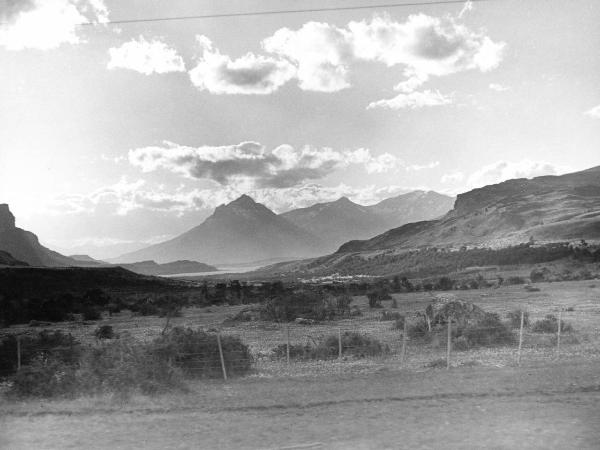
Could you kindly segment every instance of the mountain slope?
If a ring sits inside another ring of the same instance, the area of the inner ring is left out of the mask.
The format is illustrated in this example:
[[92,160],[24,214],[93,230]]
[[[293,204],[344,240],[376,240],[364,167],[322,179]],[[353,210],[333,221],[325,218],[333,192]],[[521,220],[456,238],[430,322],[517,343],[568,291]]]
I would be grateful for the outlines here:
[[153,260],[159,262],[187,259],[204,261],[210,264],[241,263],[284,257],[291,258],[313,256],[323,253],[321,240],[317,237],[293,224],[247,196],[243,195],[231,203],[217,207],[214,213],[200,225],[175,238],[117,258],[117,262],[133,262],[143,260]]
[[409,224],[386,232],[367,241],[349,242],[339,249],[339,253],[395,248],[415,248],[433,246],[485,245],[498,247],[525,242],[532,238],[537,241],[592,240],[600,239],[600,166],[585,171],[559,176],[544,176],[531,179],[515,179],[477,189],[458,195],[454,209],[439,220]]
[[415,191],[384,200],[374,205],[364,206],[354,203],[345,197],[333,202],[321,203],[305,208],[296,209],[280,215],[296,225],[322,238],[325,243],[324,252],[336,250],[341,244],[350,240],[368,238],[384,231],[412,221],[438,218],[448,212],[454,203],[454,198],[431,191]]
[[[463,252],[439,252],[432,248],[489,247],[502,250],[532,240],[539,243],[579,241],[600,242],[600,166],[588,170],[560,176],[547,176],[530,179],[515,179],[473,190],[458,196],[454,208],[444,216],[436,220],[414,222],[387,231],[371,239],[350,241],[341,246],[336,253],[310,260],[281,263],[262,269],[262,273],[269,275],[310,276],[339,273],[344,274],[385,274],[400,271],[416,271],[420,265],[432,264],[439,255],[459,255]],[[412,251],[430,249],[419,252]]]
[[281,214],[281,216],[298,226],[320,237],[325,243],[324,252],[336,250],[342,243],[352,239],[362,239],[367,238],[386,229],[385,221],[377,215],[370,211],[368,207],[362,206],[352,202],[345,196],[333,202],[321,203],[309,207],[294,210]]
[[367,207],[370,211],[376,214],[385,220],[386,225],[390,228],[397,227],[407,223],[435,219],[441,217],[453,208],[455,198],[432,191],[426,191],[418,190],[390,198],[382,201],[374,205]]
[[11,212],[7,204],[0,204],[0,249],[11,254],[14,259],[23,261],[33,266],[45,266],[50,267],[73,266],[78,265],[77,261],[62,255],[47,248],[41,245],[36,235],[30,232],[15,226],[15,217]]
[[15,259],[10,253],[0,250],[0,266],[29,266],[26,262]]

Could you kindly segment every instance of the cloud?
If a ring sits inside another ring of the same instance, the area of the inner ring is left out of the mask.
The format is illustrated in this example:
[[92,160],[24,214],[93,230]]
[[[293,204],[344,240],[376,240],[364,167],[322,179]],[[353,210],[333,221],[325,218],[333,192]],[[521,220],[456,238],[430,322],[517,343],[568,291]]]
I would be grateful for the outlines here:
[[238,145],[189,147],[165,141],[163,146],[154,146],[129,150],[129,162],[147,172],[164,169],[192,178],[210,179],[222,185],[231,185],[251,187],[271,187],[280,188],[294,186],[306,180],[314,180],[323,178],[334,171],[346,167],[350,164],[362,165],[368,173],[380,173],[397,168],[400,162],[395,156],[387,153],[374,157],[368,149],[337,151],[330,148],[318,148],[307,146],[297,149],[287,145],[281,145],[271,150],[256,142],[243,142]]
[[185,71],[185,65],[182,57],[178,54],[176,50],[171,48],[165,43],[157,39],[147,40],[141,35],[137,40],[132,40],[123,44],[119,47],[114,47],[109,49],[109,53],[110,59],[107,65],[107,69],[115,69],[119,68],[133,70],[146,75],[149,75],[154,73],[161,74],[172,72],[181,72]]
[[510,89],[509,87],[496,83],[490,83],[489,86],[490,89],[500,92],[506,91]]
[[63,44],[77,44],[82,42],[80,24],[90,22],[102,23],[108,20],[108,10],[104,4],[103,0],[8,0],[3,11],[0,11],[0,46],[12,51],[27,49],[47,50],[56,48]]
[[418,171],[432,169],[439,166],[440,165],[439,161],[435,161],[430,163],[422,165],[416,164],[409,165],[404,168],[408,171]]
[[445,174],[442,176],[441,181],[443,183],[456,183],[462,181],[465,177],[464,173],[459,171],[453,173]]
[[458,23],[450,16],[438,18],[422,14],[411,15],[403,22],[393,21],[389,15],[375,16],[369,20],[353,21],[342,27],[322,22],[307,22],[297,29],[281,28],[260,43],[267,56],[249,53],[237,59],[220,53],[206,36],[197,36],[202,53],[197,65],[190,73],[191,82],[200,89],[219,94],[268,94],[274,92],[292,79],[297,79],[299,87],[303,90],[320,92],[335,92],[351,87],[351,69],[355,64],[367,62],[384,64],[388,67],[400,66],[403,70],[405,79],[394,88],[407,95],[434,76],[443,76],[467,70],[478,70],[484,72],[494,69],[502,60],[505,43],[493,41],[481,31],[472,30]]
[[409,108],[410,109],[416,109],[426,107],[445,105],[452,103],[451,97],[446,96],[437,91],[426,90],[424,91],[416,91],[409,93],[402,93],[393,98],[380,100],[370,103],[367,107],[367,109],[380,108],[384,108],[396,110]]
[[86,214],[95,213],[125,215],[132,211],[138,210],[165,211],[181,213],[205,207],[202,197],[197,195],[197,191],[184,192],[183,189],[177,189],[173,192],[166,192],[163,187],[153,188],[149,187],[144,180],[129,181],[124,177],[116,183],[96,190],[88,194],[80,194],[59,196],[53,202],[48,212],[52,212],[60,214]]
[[248,53],[238,59],[232,60],[229,56],[221,54],[218,49],[214,48],[211,41],[206,36],[196,36],[202,52],[197,64],[189,73],[190,79],[194,86],[202,90],[206,90],[215,94],[269,94],[275,91],[295,76],[296,69],[292,64],[285,60]]
[[596,119],[600,119],[600,105],[598,105],[586,111],[584,114]]
[[266,51],[289,59],[298,67],[297,76],[300,88],[304,90],[323,92],[335,92],[349,87],[350,83],[348,79],[349,71],[348,65],[353,61],[354,57],[352,34],[349,30],[340,28],[326,23],[314,22],[308,22],[296,31],[286,28],[279,29],[271,36],[265,39],[261,44]]
[[525,159],[518,162],[500,161],[485,166],[471,174],[466,181],[467,188],[470,189],[492,184],[496,184],[506,180],[518,178],[529,178],[546,175],[558,175],[566,173],[572,170],[571,167],[561,166],[546,162]]
[[459,19],[463,17],[466,13],[471,11],[473,8],[473,3],[471,0],[467,0],[465,3],[458,16]]

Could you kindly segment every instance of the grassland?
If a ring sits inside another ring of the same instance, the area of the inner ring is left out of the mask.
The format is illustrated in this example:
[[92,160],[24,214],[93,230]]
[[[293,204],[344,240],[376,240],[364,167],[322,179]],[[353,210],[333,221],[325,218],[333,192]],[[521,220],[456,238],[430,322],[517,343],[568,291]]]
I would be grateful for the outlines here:
[[[390,346],[391,354],[382,358],[287,363],[272,358],[271,349],[286,341],[286,325],[261,321],[235,322],[225,321],[247,306],[216,306],[185,309],[183,316],[171,319],[171,325],[199,327],[240,335],[250,347],[256,360],[254,373],[242,379],[190,383],[190,391],[154,397],[113,398],[107,397],[46,401],[3,402],[0,406],[0,448],[12,448],[361,448],[598,448],[600,415],[600,282],[594,280],[535,284],[540,290],[531,293],[521,285],[453,292],[460,299],[471,301],[488,311],[504,313],[517,308],[528,309],[532,322],[563,309],[562,316],[576,331],[563,337],[560,359],[556,359],[555,336],[526,332],[521,367],[517,367],[515,346],[452,352],[452,370],[432,368],[430,363],[444,357],[446,347],[433,343],[409,342],[406,361],[400,362],[400,335],[387,321],[378,321],[382,310],[369,310],[366,298],[356,297],[353,302],[364,312],[361,316],[313,325],[289,324],[290,343],[298,343],[347,330],[358,331],[375,337]],[[129,333],[138,339],[151,339],[162,331],[166,319],[155,317],[132,317],[127,312],[83,326],[76,323],[57,324],[54,328],[69,331],[85,342],[92,342],[94,329],[100,324],[111,324],[117,333]],[[424,310],[433,298],[430,293],[394,294],[400,313],[410,316]],[[1,332],[21,333],[35,329],[23,326],[14,326]],[[383,309],[392,311],[391,302],[385,301]]]

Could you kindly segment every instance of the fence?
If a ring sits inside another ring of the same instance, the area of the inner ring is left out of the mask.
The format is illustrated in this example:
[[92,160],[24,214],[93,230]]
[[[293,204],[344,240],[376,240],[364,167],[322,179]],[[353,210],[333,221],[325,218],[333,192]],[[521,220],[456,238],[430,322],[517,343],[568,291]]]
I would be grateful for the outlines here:
[[[462,318],[451,317],[431,324],[422,313],[390,310],[369,310],[360,316],[315,323],[308,321],[281,323],[254,321],[231,323],[224,327],[222,323],[203,324],[211,336],[215,336],[217,345],[199,350],[190,347],[178,350],[169,356],[169,364],[184,366],[189,376],[203,376],[210,372],[212,377],[228,378],[247,371],[240,369],[249,367],[253,373],[278,376],[349,372],[384,366],[410,370],[438,367],[449,369],[456,366],[476,364],[491,365],[520,365],[530,361],[550,361],[566,357],[600,357],[600,315],[596,308],[592,311],[549,306],[545,309],[514,314],[507,321],[507,311],[495,310],[497,320],[480,321],[474,326]],[[4,356],[0,355],[0,378],[30,362],[32,353],[49,356],[56,353],[72,351],[74,344],[38,344],[34,349],[28,337],[16,335],[13,347],[5,346]],[[85,345],[102,345],[98,339]],[[13,354],[6,355],[7,348]]]

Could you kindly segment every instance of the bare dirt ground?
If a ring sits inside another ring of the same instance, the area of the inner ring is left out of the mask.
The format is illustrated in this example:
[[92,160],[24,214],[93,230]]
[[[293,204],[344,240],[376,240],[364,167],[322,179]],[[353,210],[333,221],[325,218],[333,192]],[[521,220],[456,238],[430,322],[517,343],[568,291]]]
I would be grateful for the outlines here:
[[423,372],[383,370],[366,375],[342,375],[334,377],[273,378],[251,378],[227,382],[200,383],[192,387],[190,392],[166,396],[132,398],[128,400],[103,398],[62,401],[13,403],[0,406],[0,448],[15,449],[112,449],[221,448],[225,449],[318,448],[348,449],[393,448],[435,449],[440,448],[481,448],[598,449],[600,443],[600,362],[560,363],[500,368],[482,367],[427,370]]

